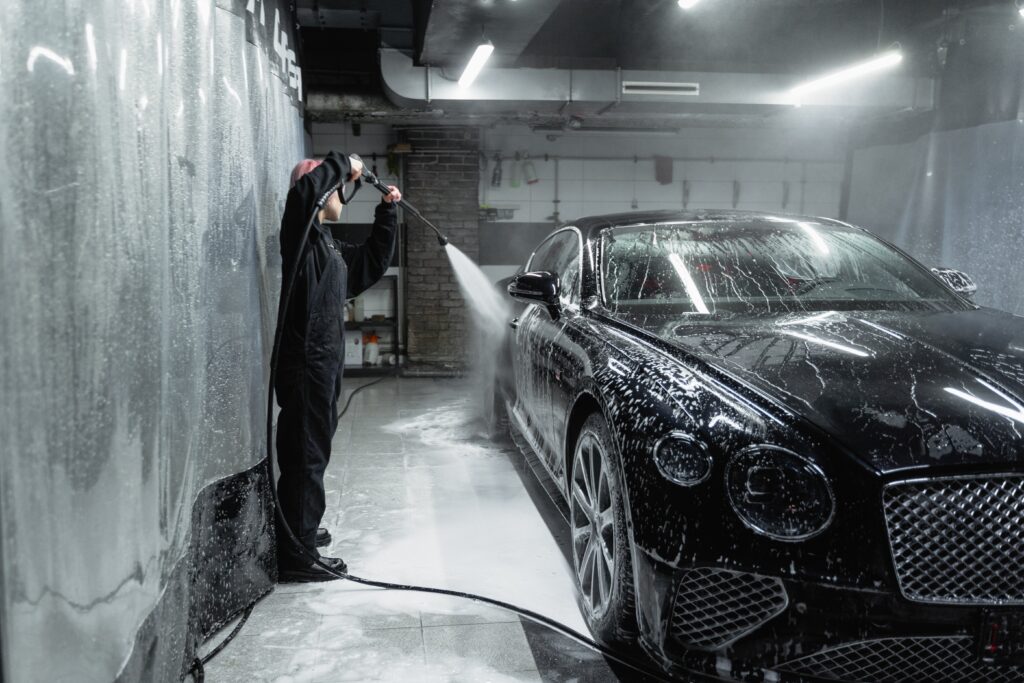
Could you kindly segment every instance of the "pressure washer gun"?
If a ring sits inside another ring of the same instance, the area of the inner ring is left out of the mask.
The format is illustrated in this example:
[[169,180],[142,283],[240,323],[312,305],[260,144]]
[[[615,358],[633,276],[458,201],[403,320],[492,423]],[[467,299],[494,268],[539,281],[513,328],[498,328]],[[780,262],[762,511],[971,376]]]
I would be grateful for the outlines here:
[[[448,240],[435,225],[423,216],[416,208],[403,198],[398,203],[403,209],[413,215],[433,230],[437,237],[438,242],[441,247],[445,247],[448,243]],[[361,178],[363,182],[373,186],[384,195],[389,195],[391,192],[391,188],[383,182],[374,174],[368,170],[364,162]],[[351,156],[358,158],[357,154]]]

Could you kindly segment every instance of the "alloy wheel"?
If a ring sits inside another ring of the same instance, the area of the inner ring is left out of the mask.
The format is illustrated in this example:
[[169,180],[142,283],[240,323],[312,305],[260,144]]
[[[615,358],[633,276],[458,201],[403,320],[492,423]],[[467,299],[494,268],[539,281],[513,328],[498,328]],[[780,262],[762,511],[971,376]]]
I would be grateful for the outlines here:
[[584,604],[592,619],[600,619],[609,608],[616,565],[614,534],[614,511],[607,473],[608,461],[605,450],[594,433],[586,432],[580,437],[574,458],[571,482],[570,510],[574,565]]

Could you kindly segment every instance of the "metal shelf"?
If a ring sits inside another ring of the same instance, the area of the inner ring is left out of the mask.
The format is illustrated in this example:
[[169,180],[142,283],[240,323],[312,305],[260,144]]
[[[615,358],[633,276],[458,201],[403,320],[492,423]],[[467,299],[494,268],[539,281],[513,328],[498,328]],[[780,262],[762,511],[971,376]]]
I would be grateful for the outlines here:
[[397,323],[396,319],[386,319],[384,320],[345,321],[345,325],[346,329],[364,329],[373,328],[396,327]]
[[346,378],[379,376],[396,375],[399,373],[399,366],[345,366],[343,373]]

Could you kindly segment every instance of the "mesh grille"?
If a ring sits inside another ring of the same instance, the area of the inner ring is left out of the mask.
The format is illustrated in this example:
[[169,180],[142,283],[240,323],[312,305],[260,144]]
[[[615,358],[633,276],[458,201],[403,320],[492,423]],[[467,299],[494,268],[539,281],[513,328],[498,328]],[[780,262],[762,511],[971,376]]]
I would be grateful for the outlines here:
[[778,665],[776,670],[839,681],[861,681],[873,683],[953,683],[1019,683],[1024,677],[1024,667],[1008,667],[987,665],[977,660],[972,651],[972,639],[968,637],[908,637],[879,639],[851,643],[828,649]]
[[1024,478],[1015,475],[990,478],[946,479],[894,484],[886,487],[883,500],[895,568],[903,596],[915,601],[982,604],[1024,603]]
[[672,634],[683,643],[701,648],[714,649],[724,647],[760,626],[783,611],[789,602],[781,579],[716,568],[696,568],[685,571],[677,590],[671,622]]

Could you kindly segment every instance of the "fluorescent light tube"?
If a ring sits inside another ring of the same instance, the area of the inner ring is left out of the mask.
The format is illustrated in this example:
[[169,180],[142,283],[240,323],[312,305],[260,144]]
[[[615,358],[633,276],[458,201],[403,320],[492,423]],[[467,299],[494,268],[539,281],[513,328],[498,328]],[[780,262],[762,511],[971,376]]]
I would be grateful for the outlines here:
[[697,5],[700,0],[678,0],[678,4],[681,9],[687,10],[692,8]]
[[821,77],[801,84],[790,90],[789,94],[794,103],[799,105],[806,94],[848,81],[895,66],[902,62],[903,56],[899,50],[893,50],[865,62],[857,64]]
[[710,311],[699,291],[698,286],[679,255],[675,253],[669,253],[669,259],[683,283],[688,296],[699,314],[709,314]]
[[478,45],[458,82],[459,87],[464,89],[470,86],[477,77],[494,50],[494,46],[490,43]]

